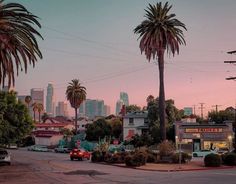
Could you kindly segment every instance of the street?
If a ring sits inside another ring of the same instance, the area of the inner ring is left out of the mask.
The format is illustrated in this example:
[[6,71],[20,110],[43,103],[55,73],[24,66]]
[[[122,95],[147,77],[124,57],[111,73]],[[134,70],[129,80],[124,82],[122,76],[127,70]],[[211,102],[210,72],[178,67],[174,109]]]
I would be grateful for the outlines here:
[[179,184],[183,184],[191,182],[191,184],[210,184],[208,183],[220,184],[224,183],[231,184],[236,184],[235,178],[236,176],[236,169],[209,170],[209,171],[167,172],[158,172],[138,170],[137,169],[123,168],[112,166],[92,163],[89,161],[69,161],[69,154],[34,152],[19,149],[21,150],[10,150],[12,161],[12,166],[0,166],[0,184],[26,184],[30,183],[37,184],[52,184],[56,183],[61,184],[73,183],[88,184],[93,184],[107,183],[111,184],[118,183],[125,183],[134,184],[151,183],[155,184],[159,183],[172,184],[172,183]]

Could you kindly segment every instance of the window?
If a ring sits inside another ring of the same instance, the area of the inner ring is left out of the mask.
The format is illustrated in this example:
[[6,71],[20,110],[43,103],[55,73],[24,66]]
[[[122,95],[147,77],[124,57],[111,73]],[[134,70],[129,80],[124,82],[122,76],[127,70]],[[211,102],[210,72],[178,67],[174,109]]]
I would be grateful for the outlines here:
[[134,118],[129,118],[129,124],[132,125],[134,124]]

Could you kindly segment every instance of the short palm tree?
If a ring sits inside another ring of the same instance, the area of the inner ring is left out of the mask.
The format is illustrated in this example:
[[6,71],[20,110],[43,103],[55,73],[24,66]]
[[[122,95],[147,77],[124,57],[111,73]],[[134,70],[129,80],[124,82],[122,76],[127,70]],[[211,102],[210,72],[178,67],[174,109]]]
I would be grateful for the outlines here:
[[39,115],[39,122],[41,122],[41,112],[43,112],[44,108],[43,104],[39,103],[37,104],[37,108]]
[[82,86],[78,79],[73,79],[69,84],[67,87],[66,94],[67,99],[70,103],[72,108],[76,109],[75,110],[75,132],[77,135],[77,125],[78,113],[78,109],[82,103],[86,98],[86,88]]
[[36,36],[42,37],[38,31],[32,25],[37,25],[40,29],[41,26],[37,19],[37,17],[29,12],[25,7],[20,4],[16,3],[4,3],[4,0],[0,0],[0,84],[4,85],[6,79],[8,79],[8,85],[15,84],[14,71],[15,69],[18,75],[19,70],[27,72],[27,65],[31,63],[34,67],[36,60],[37,62],[37,57],[42,58],[42,55],[40,51],[36,40]]
[[25,98],[25,102],[27,105],[29,110],[29,105],[32,100],[32,97],[30,96],[26,96]]
[[36,122],[36,113],[38,110],[38,103],[34,102],[32,105],[33,110],[34,114],[34,122]]
[[169,12],[172,7],[167,1],[164,5],[160,2],[159,2],[154,5],[149,4],[149,5],[145,11],[146,12],[145,17],[146,19],[139,25],[134,29],[134,33],[139,35],[139,38],[141,38],[139,48],[140,46],[141,53],[145,53],[146,57],[149,61],[152,59],[158,59],[159,77],[160,84],[159,85],[159,107],[160,111],[159,113],[160,119],[161,135],[161,139],[164,140],[166,139],[165,116],[165,102],[164,79],[164,55],[166,50],[167,53],[175,55],[175,53],[179,54],[179,45],[186,44],[184,39],[183,30],[181,29],[186,29],[185,25],[177,19],[175,17],[176,15]]

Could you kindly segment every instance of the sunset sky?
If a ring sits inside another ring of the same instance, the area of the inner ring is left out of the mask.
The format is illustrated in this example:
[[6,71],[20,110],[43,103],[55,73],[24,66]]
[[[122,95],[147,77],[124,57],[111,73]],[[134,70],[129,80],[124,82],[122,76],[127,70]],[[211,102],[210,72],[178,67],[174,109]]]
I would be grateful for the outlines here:
[[[16,0],[33,13],[39,17],[42,27],[40,31],[44,38],[43,42],[39,39],[39,44],[43,54],[43,59],[38,61],[34,69],[30,66],[27,74],[22,73],[17,77],[15,88],[20,95],[30,94],[30,88],[44,88],[46,93],[47,82],[54,82],[56,101],[65,101],[65,92],[68,82],[78,77],[87,89],[87,98],[104,100],[106,104],[111,106],[114,114],[114,108],[120,92],[124,91],[128,93],[131,104],[142,106],[146,105],[146,97],[151,94],[156,97],[159,93],[159,82],[157,65],[152,60],[149,64],[144,55],[140,55],[138,36],[133,34],[133,29],[144,20],[144,10],[150,2],[152,4],[158,1],[134,0]],[[180,46],[180,54],[173,57],[166,56],[165,73],[165,85],[166,99],[174,99],[175,105],[179,108],[196,106],[196,113],[200,114],[199,103],[205,103],[205,113],[213,109],[213,105],[221,105],[218,109],[224,109],[229,106],[235,106],[236,100],[236,82],[224,80],[230,76],[236,76],[236,66],[231,64],[224,64],[224,60],[236,60],[236,55],[231,56],[225,52],[236,49],[236,19],[236,0],[207,0],[203,1],[189,0],[169,0],[173,7],[171,12],[176,14],[177,18],[186,24],[188,31],[184,33],[187,46]],[[13,0],[6,0],[6,2],[17,2]]]

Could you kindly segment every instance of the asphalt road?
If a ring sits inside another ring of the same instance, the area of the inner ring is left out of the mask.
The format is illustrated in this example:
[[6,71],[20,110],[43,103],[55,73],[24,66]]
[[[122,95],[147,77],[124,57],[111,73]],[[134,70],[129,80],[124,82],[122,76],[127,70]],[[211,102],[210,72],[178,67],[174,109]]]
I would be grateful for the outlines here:
[[0,166],[0,184],[65,184],[70,183],[77,184],[113,184],[117,183],[132,184],[187,184],[225,184],[223,183],[232,184],[236,184],[236,169],[202,171],[174,172],[161,172],[145,171],[133,169],[91,163],[90,161],[69,161],[69,154],[32,152],[25,150],[10,150],[12,159],[12,166]]

